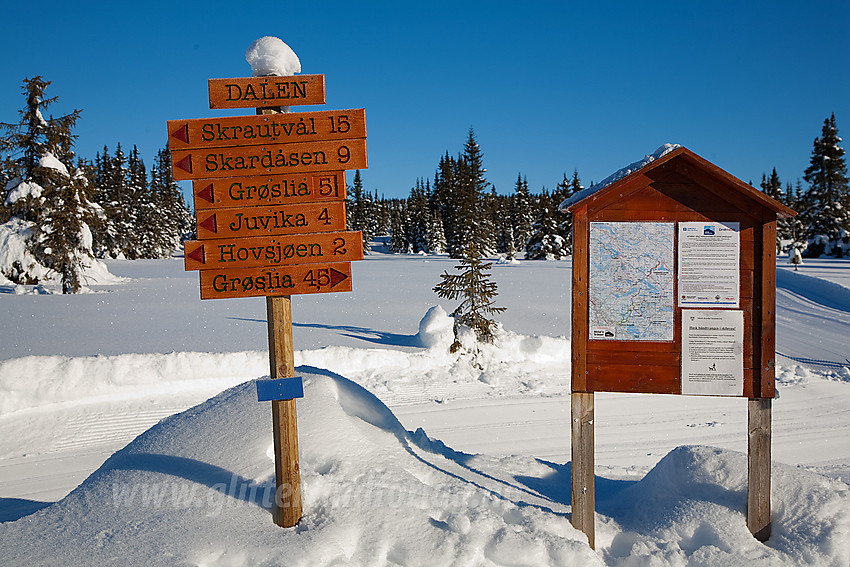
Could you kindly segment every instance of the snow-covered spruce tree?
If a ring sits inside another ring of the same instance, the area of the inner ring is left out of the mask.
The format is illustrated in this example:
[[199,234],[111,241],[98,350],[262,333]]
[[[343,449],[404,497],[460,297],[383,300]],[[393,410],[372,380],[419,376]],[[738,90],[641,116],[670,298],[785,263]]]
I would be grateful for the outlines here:
[[95,248],[99,257],[122,258],[132,258],[136,256],[135,245],[136,237],[135,233],[139,204],[134,201],[135,191],[131,190],[127,159],[119,142],[113,156],[109,156],[109,149],[104,145],[102,157],[99,153],[96,163],[97,173],[94,180],[95,190],[94,199],[103,210],[106,219],[103,228],[95,233]]
[[532,233],[532,226],[534,221],[534,217],[532,207],[532,200],[528,190],[527,178],[518,174],[513,197],[511,201],[511,220],[514,239],[513,244],[514,250],[523,250]]
[[368,193],[364,192],[360,170],[356,170],[347,200],[346,209],[348,230],[357,231],[361,231],[363,240],[363,247],[364,253],[369,254],[369,245],[374,235],[370,232],[374,225],[370,222],[370,218],[372,211],[372,203]]
[[492,217],[496,233],[495,245],[497,253],[504,254],[507,259],[515,259],[517,251],[515,245],[515,231],[512,216],[512,211],[513,199],[509,197],[498,196],[494,194],[490,198],[493,209]]
[[450,349],[454,353],[462,347],[459,336],[460,327],[466,327],[472,330],[479,341],[491,343],[495,340],[496,321],[490,318],[506,309],[494,306],[494,298],[498,295],[496,283],[489,279],[489,270],[493,263],[483,263],[476,239],[469,239],[460,263],[456,268],[460,271],[459,275],[446,272],[441,276],[442,281],[432,289],[441,297],[453,300],[461,298],[461,302],[451,314],[454,320],[453,328],[455,339]]
[[[780,178],[774,166],[769,177],[763,173],[760,187],[763,193],[772,198],[785,204],[785,196]],[[789,226],[786,219],[780,219],[777,223],[776,250],[779,254],[782,249],[781,241],[790,237]]]
[[445,254],[446,246],[445,234],[441,218],[438,212],[433,210],[429,210],[427,222],[427,234],[428,250],[433,254]]
[[435,174],[434,185],[434,190],[432,194],[432,209],[438,211],[444,231],[445,251],[452,257],[459,257],[462,245],[458,223],[458,202],[457,161],[447,153],[440,160]]
[[833,255],[842,256],[850,252],[850,192],[844,155],[845,151],[840,145],[840,141],[834,114],[824,121],[821,137],[815,138],[809,167],[805,170],[804,179],[810,185],[801,198],[799,208],[801,219],[806,228],[806,236],[809,241],[809,245],[806,251],[807,256]]
[[[778,233],[784,238],[791,240],[790,248],[801,251],[806,248],[805,237],[805,228],[799,215],[778,220],[777,224],[778,228]],[[786,186],[782,202],[796,211],[800,211],[800,201],[802,193],[802,181],[798,178],[794,186],[789,181]],[[791,252],[789,248],[789,256]]]
[[408,229],[407,231],[408,221],[406,200],[399,200],[391,210],[389,249],[391,253],[408,253],[410,245],[407,239]]
[[429,198],[420,179],[416,179],[416,184],[411,190],[410,194],[407,200],[407,217],[408,221],[405,228],[406,235],[405,237],[411,252],[416,253],[424,252],[431,253],[429,245],[428,233],[429,209]]
[[465,257],[469,240],[475,240],[478,253],[486,255],[495,250],[495,230],[489,212],[484,204],[485,200],[484,192],[489,185],[484,176],[486,170],[483,166],[483,154],[477,141],[472,127],[470,127],[467,140],[462,153],[458,158],[457,179],[458,195],[456,217],[456,238],[460,248],[454,250],[457,255],[452,256],[452,250],[449,250],[451,257]]
[[570,255],[569,243],[561,236],[557,222],[549,208],[543,208],[533,226],[533,232],[525,247],[526,253],[524,257],[528,260],[558,260]]
[[59,97],[45,98],[45,89],[51,83],[38,76],[24,80],[23,90],[27,101],[18,124],[2,123],[4,150],[14,157],[8,162],[13,169],[14,178],[6,184],[5,200],[11,218],[0,228],[1,240],[8,246],[24,242],[26,247],[10,265],[0,266],[4,276],[15,283],[38,283],[56,279],[60,281],[64,293],[74,293],[80,290],[84,271],[95,263],[92,251],[92,239],[89,224],[98,223],[99,209],[90,199],[90,185],[82,171],[73,166],[73,128],[80,114],[79,110],[57,118],[51,116],[45,120],[44,110]]
[[154,202],[167,212],[166,219],[168,226],[166,230],[167,246],[169,254],[185,240],[196,238],[197,229],[196,220],[191,210],[186,204],[179,185],[173,178],[172,162],[168,143],[156,153],[154,169],[156,173],[152,174],[150,191],[154,196]]

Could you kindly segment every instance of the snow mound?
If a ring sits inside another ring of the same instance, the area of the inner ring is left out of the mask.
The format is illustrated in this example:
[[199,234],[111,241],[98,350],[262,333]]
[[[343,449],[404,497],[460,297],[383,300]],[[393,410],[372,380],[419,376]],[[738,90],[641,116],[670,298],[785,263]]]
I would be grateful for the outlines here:
[[426,313],[419,323],[419,331],[416,337],[419,345],[425,348],[442,347],[448,348],[454,340],[453,333],[453,320],[441,306],[433,306]]
[[251,66],[253,76],[290,76],[301,71],[300,60],[291,48],[279,38],[271,36],[264,36],[254,41],[246,52],[246,60]]
[[575,193],[569,197],[559,205],[559,210],[565,212],[568,207],[584,199],[623,178],[681,147],[679,144],[665,143],[657,149],[651,154],[645,155],[642,159],[628,165],[618,170],[604,179],[599,183]]
[[453,472],[459,465],[447,457],[417,446],[389,409],[360,386],[326,371],[303,367],[298,369],[305,382],[305,398],[297,402],[304,515],[298,527],[283,530],[272,523],[270,505],[274,490],[273,465],[268,455],[272,439],[269,403],[257,403],[254,382],[239,385],[194,408],[164,420],[111,457],[79,487],[61,501],[18,521],[0,525],[5,565],[44,564],[80,565],[103,564],[119,559],[122,565],[460,565],[601,565],[599,558],[564,516],[509,500]]
[[273,524],[270,511],[274,490],[269,403],[257,403],[254,381],[242,383],[197,406],[160,422],[115,454],[66,498],[25,518],[0,525],[0,539],[6,565],[56,564],[73,565],[105,564],[119,559],[122,565],[461,565],[670,565],[738,565],[744,557],[748,566],[847,565],[850,557],[850,486],[788,465],[773,464],[773,536],[766,546],[752,538],[745,525],[746,455],[704,446],[679,447],[668,454],[640,482],[597,480],[597,554],[568,522],[569,467],[526,457],[491,457],[462,454],[421,432],[407,432],[390,409],[366,389],[343,377],[319,368],[298,367],[305,384],[305,397],[297,403],[304,517],[296,528],[282,529]]
[[603,541],[608,565],[739,565],[744,557],[747,565],[846,565],[850,560],[850,488],[844,483],[785,465],[772,463],[772,535],[766,545],[755,540],[746,527],[747,458],[745,454],[704,446],[682,446],[668,453],[642,480],[598,503],[597,510],[612,518],[597,535],[597,541]]

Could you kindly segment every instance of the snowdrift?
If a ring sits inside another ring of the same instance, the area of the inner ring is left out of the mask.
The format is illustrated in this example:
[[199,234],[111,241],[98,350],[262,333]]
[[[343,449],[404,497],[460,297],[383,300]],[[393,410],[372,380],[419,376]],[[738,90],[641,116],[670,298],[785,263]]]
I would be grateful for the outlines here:
[[486,457],[459,453],[419,431],[407,432],[389,408],[361,386],[339,375],[312,366],[297,369],[305,381],[305,398],[298,403],[304,518],[297,527],[283,530],[272,523],[270,510],[274,487],[269,403],[257,403],[254,382],[240,384],[195,407],[161,421],[113,456],[66,498],[30,516],[0,526],[0,541],[6,565],[87,565],[119,562],[123,565],[635,565],[739,565],[847,565],[850,558],[850,497],[847,484],[783,465],[774,465],[774,536],[766,547],[752,538],[745,525],[746,456],[702,446],[676,448],[639,482],[598,480],[598,553],[569,523],[569,467],[526,457]]

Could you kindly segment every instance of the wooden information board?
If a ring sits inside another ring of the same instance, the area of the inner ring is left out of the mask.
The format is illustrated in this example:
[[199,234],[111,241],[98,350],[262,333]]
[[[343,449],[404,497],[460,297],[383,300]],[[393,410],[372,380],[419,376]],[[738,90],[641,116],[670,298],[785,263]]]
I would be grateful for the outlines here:
[[[680,147],[621,179],[570,205],[567,211],[573,214],[572,337],[572,472],[573,524],[586,533],[594,546],[594,392],[622,392],[682,394],[684,378],[690,378],[688,392],[715,392],[749,398],[750,422],[761,425],[749,428],[750,468],[748,527],[763,542],[770,534],[769,490],[770,402],[774,395],[776,217],[797,213],[688,150]],[[700,251],[701,242],[686,231],[700,231],[707,248],[722,230],[735,233],[713,250]],[[739,387],[703,388],[699,381],[721,383],[727,376],[740,380]],[[685,279],[693,273],[702,274],[686,290]],[[734,358],[735,362],[722,378],[722,363]],[[702,265],[700,261],[714,262],[724,270]],[[710,361],[710,352],[719,352],[717,365]],[[688,325],[687,341],[683,342],[683,325]],[[685,238],[694,246],[680,246]],[[686,261],[687,270],[676,270]]]

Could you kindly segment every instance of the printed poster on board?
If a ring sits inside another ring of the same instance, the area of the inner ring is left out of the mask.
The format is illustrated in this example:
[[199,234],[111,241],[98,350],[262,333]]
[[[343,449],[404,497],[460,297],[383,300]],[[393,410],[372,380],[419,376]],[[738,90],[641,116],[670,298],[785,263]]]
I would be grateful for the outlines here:
[[737,310],[682,310],[682,394],[700,395],[743,396],[743,336],[744,332],[743,311]]
[[678,307],[739,307],[740,299],[740,231],[738,222],[679,222],[678,227],[678,269],[677,273]]

